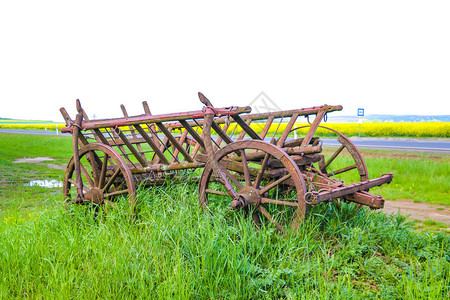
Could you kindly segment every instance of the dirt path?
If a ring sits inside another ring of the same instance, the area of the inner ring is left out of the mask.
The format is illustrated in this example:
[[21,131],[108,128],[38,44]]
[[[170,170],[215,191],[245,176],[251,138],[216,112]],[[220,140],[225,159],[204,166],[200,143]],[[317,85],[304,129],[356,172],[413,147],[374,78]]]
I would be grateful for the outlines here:
[[[35,157],[31,158],[25,157],[24,158],[20,158],[13,160],[13,163],[41,163],[47,161],[54,161],[55,159],[48,157]],[[47,163],[43,165],[47,166],[46,167],[55,169],[64,170],[66,169],[66,165],[59,165],[52,163]]]
[[52,161],[55,159],[48,157],[22,157],[24,158],[20,158],[13,160],[13,163],[40,163],[44,161]]
[[410,215],[410,219],[414,220],[415,219],[424,220],[429,219],[440,222],[448,224],[450,228],[450,208],[445,206],[432,204],[422,203],[417,203],[410,200],[397,200],[395,201],[386,201],[384,207],[383,211],[388,214],[400,212],[400,214],[405,215]]

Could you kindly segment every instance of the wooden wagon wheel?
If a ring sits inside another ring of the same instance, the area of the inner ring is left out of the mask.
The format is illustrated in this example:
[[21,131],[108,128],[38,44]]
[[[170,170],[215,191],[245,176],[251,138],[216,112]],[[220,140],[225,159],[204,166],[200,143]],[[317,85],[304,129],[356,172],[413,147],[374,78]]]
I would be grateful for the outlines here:
[[136,192],[134,180],[131,172],[124,160],[112,147],[99,143],[92,143],[80,148],[79,155],[82,182],[83,186],[83,195],[82,199],[77,199],[77,185],[76,181],[74,157],[70,160],[65,173],[63,185],[63,193],[66,203],[77,203],[84,204],[93,203],[101,205],[106,204],[115,207],[113,203],[120,195],[129,195],[129,204],[133,213],[135,208],[135,192]]
[[[307,205],[304,201],[305,183],[298,167],[289,155],[281,149],[274,145],[263,141],[253,140],[246,140],[232,143],[217,151],[215,157],[221,172],[226,175],[226,179],[232,186],[233,191],[227,191],[223,180],[215,175],[211,161],[206,165],[201,176],[199,186],[199,205],[204,208],[214,205],[224,208],[230,207],[243,209],[252,213],[253,220],[259,225],[261,217],[276,226],[279,231],[284,232],[289,225],[295,232],[307,212]],[[236,153],[240,154],[241,161],[236,161]]]
[[[330,177],[334,177],[345,182],[354,183],[362,181],[366,181],[369,179],[367,167],[362,155],[355,145],[351,141],[351,140],[339,132],[330,128],[322,126],[319,126],[319,128],[333,132],[335,138],[339,145],[324,145],[325,149],[322,153],[324,155],[324,159],[318,162],[318,169],[323,173]],[[308,128],[311,126],[307,125],[293,129],[292,131],[304,128]],[[316,137],[321,134],[316,132]]]

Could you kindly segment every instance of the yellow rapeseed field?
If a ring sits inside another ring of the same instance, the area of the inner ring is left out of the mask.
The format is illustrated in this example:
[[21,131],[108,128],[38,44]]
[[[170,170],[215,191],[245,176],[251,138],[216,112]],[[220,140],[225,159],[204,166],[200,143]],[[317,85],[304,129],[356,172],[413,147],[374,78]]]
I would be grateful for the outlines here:
[[56,123],[50,124],[25,124],[27,123],[21,124],[10,124],[2,122],[0,124],[0,129],[16,129],[37,130],[56,130],[57,127],[60,131],[60,129],[66,126],[62,123],[60,124],[54,124]]
[[[365,123],[361,125],[361,136],[370,137],[413,137],[420,138],[425,137],[448,138],[450,137],[450,122],[418,122],[416,123]],[[321,125],[335,130],[347,136],[357,136],[359,131],[359,123],[321,123]],[[271,125],[269,132],[267,136],[273,135],[276,131],[280,135],[285,129],[288,123],[283,123],[278,126],[278,124]],[[264,123],[252,123],[251,126],[256,132],[261,132],[264,126]],[[306,134],[308,128],[303,128],[296,130],[299,136]],[[329,135],[330,131],[323,129],[319,129],[316,134]],[[296,127],[303,127],[309,124],[301,123],[296,123]],[[229,132],[233,131],[234,127],[230,126]],[[236,128],[235,132],[238,133],[240,128]]]
[[[446,138],[450,137],[450,122],[418,122],[414,123],[365,123],[361,125],[361,136],[374,137],[415,137],[419,138],[424,137],[431,137]],[[331,128],[340,132],[347,136],[357,136],[359,131],[359,123],[322,123],[323,126]]]

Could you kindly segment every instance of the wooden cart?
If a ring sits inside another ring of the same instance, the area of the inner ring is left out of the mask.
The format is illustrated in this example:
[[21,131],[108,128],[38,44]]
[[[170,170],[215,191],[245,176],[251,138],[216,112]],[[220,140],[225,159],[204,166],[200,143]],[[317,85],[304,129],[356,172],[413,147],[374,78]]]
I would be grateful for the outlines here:
[[[235,107],[215,108],[203,94],[199,93],[200,100],[205,105],[202,110],[158,115],[152,115],[146,102],[142,102],[145,114],[130,117],[122,104],[123,117],[114,119],[90,120],[77,99],[77,116],[72,120],[64,108],[60,110],[66,122],[66,127],[61,131],[73,133],[73,156],[69,162],[64,177],[63,192],[66,203],[81,204],[91,203],[115,206],[115,202],[126,197],[133,212],[136,206],[136,184],[144,184],[148,186],[175,181],[184,173],[203,169],[199,178],[198,194],[199,204],[207,210],[211,204],[248,212],[257,224],[265,220],[283,232],[289,227],[296,230],[305,216],[309,205],[316,205],[322,202],[339,201],[354,202],[374,209],[383,207],[384,201],[382,197],[368,193],[369,189],[392,181],[393,175],[389,173],[369,180],[368,171],[361,153],[348,138],[336,131],[320,125],[329,112],[341,110],[343,106],[323,106],[265,113],[250,114],[251,107]],[[334,143],[327,147],[323,145],[323,139],[316,134],[319,129],[335,135]],[[308,126],[294,127],[299,118],[316,116]],[[307,130],[303,137],[292,139],[293,131]]]

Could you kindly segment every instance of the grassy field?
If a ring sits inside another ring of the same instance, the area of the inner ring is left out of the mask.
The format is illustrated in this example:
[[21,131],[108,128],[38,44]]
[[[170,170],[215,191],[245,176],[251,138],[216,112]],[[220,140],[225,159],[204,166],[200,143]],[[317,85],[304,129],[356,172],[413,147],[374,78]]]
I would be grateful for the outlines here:
[[[364,209],[354,213],[352,205],[345,205],[340,213],[331,205],[320,205],[314,208],[297,234],[281,237],[271,225],[256,231],[252,221],[238,213],[216,210],[207,215],[198,208],[195,184],[187,183],[144,190],[139,190],[140,212],[139,218],[133,222],[120,211],[93,217],[91,210],[73,206],[67,211],[61,207],[61,189],[24,186],[31,179],[62,179],[64,171],[53,167],[67,162],[71,155],[71,138],[59,137],[0,134],[0,290],[0,298],[174,298],[217,298],[358,299],[362,297],[379,299],[448,299],[450,295],[450,236],[444,232],[417,232],[413,224],[400,215],[387,216],[381,212]],[[404,153],[391,154],[381,151],[363,151],[372,178],[387,172],[395,173],[393,184],[371,191],[388,199],[405,199],[450,205],[448,194],[450,169],[448,157],[444,155],[410,154]],[[56,160],[35,164],[13,164],[14,158],[48,156]]]

